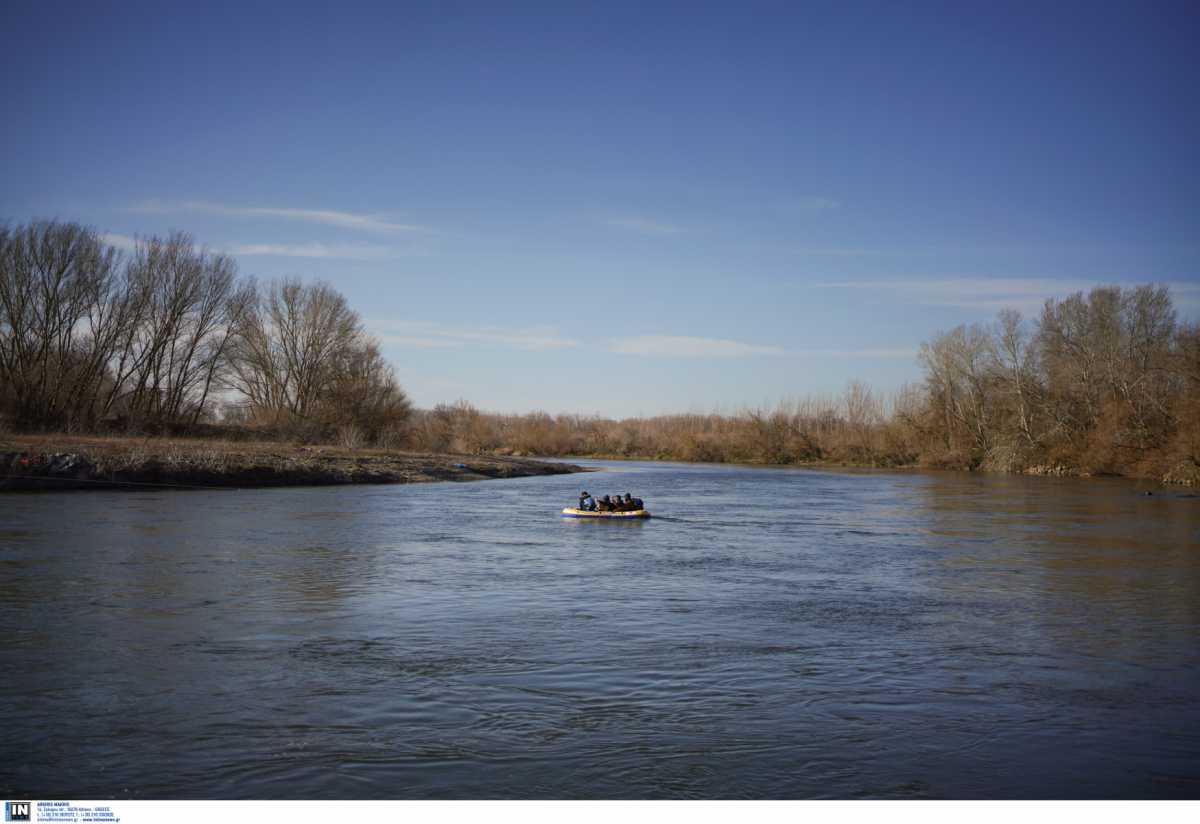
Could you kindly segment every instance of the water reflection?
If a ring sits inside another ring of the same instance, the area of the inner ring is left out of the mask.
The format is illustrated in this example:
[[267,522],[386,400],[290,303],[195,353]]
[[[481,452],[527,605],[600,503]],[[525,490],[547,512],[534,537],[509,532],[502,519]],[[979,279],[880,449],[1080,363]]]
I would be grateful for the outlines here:
[[[975,478],[935,474],[921,489],[927,499],[923,508],[930,516],[930,533],[943,539],[949,587],[957,577],[975,587],[986,581],[1014,605],[1010,619],[1041,627],[1077,650],[1147,662],[1180,647],[1200,619],[1200,553],[1200,529],[1194,500],[1169,494],[1146,496],[1129,483],[1100,480],[1087,481],[1002,477]],[[1005,579],[1024,575],[1021,586]]]

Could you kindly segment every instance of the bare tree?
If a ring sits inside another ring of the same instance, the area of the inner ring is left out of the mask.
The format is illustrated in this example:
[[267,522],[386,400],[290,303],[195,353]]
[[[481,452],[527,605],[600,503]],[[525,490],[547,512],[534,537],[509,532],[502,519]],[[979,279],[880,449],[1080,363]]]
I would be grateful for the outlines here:
[[847,424],[856,445],[861,449],[869,448],[870,433],[882,420],[882,408],[880,400],[863,381],[854,380],[848,383],[843,395],[843,401]]
[[324,418],[338,427],[352,427],[362,432],[364,438],[373,442],[395,439],[401,434],[409,419],[412,409],[410,401],[396,380],[394,370],[383,357],[375,340],[365,340],[346,348],[337,354],[337,361],[332,365],[333,379],[327,396],[322,399],[321,406]]
[[1000,375],[1011,397],[1020,438],[1030,447],[1036,444],[1034,432],[1034,399],[1037,393],[1037,385],[1034,362],[1034,353],[1020,313],[1012,309],[1004,309],[999,313],[997,325],[993,339],[993,354],[996,372]]
[[1143,438],[1156,439],[1167,428],[1171,414],[1169,409],[1172,392],[1170,365],[1176,330],[1176,317],[1168,291],[1162,286],[1141,285],[1122,294],[1121,309],[1121,349],[1112,383],[1127,407],[1134,423]]
[[1051,389],[1050,409],[1067,435],[1077,435],[1095,427],[1102,410],[1117,404],[1125,412],[1121,431],[1138,444],[1154,440],[1169,426],[1171,385],[1169,362],[1175,333],[1175,314],[1166,288],[1144,285],[1127,292],[1116,286],[1093,289],[1085,298],[1081,292],[1060,301],[1047,301],[1040,323],[1037,341],[1047,384]]
[[107,294],[114,269],[115,251],[102,246],[94,231],[74,224],[41,221],[0,232],[0,377],[7,385],[12,398],[14,418],[22,425],[37,427],[61,426],[86,413],[92,398],[71,393],[73,387],[92,381],[102,363],[88,356],[84,340],[87,319],[97,312],[97,302]]
[[990,375],[988,360],[990,341],[985,330],[975,324],[960,326],[922,345],[919,357],[926,370],[928,390],[941,415],[945,445],[952,449],[959,445],[961,437],[965,437],[973,450],[982,454],[989,448],[993,432],[990,425],[991,408],[989,395]]
[[288,279],[272,283],[266,295],[253,303],[245,315],[238,332],[230,380],[231,385],[247,397],[255,407],[268,414],[302,420],[314,418],[319,403],[328,396],[338,378],[337,366],[352,359],[355,348],[361,346],[363,332],[357,313],[350,309],[343,296],[327,284],[305,285],[298,280]]

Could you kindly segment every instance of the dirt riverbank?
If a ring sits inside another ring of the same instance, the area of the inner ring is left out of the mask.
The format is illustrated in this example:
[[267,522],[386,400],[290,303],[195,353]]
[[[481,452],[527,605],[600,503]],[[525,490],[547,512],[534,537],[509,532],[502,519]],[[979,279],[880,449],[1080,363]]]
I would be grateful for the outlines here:
[[95,489],[254,487],[483,480],[585,472],[584,468],[571,464],[521,458],[414,453],[383,450],[188,439],[65,436],[61,435],[0,435],[0,491]]

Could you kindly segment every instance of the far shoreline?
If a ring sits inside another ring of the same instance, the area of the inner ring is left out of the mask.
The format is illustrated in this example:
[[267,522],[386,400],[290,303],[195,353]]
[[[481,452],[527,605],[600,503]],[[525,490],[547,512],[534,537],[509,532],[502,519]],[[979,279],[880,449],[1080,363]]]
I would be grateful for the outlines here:
[[535,458],[428,453],[272,442],[250,442],[131,436],[26,435],[0,435],[0,492],[166,489],[184,490],[421,483],[448,481],[458,482],[580,473],[590,471],[574,464]]
[[1149,475],[1089,472],[1060,465],[1035,466],[1016,470],[1003,470],[980,467],[924,465],[920,463],[858,463],[832,460],[777,463],[758,461],[697,461],[671,457],[633,456],[611,455],[595,455],[531,456],[549,460],[574,461],[578,460],[593,461],[665,463],[702,466],[730,466],[763,469],[850,470],[866,472],[925,473],[958,473],[976,475],[1085,480],[1117,480],[1152,485],[1162,489],[1188,489],[1197,485],[1189,478],[1174,479]]

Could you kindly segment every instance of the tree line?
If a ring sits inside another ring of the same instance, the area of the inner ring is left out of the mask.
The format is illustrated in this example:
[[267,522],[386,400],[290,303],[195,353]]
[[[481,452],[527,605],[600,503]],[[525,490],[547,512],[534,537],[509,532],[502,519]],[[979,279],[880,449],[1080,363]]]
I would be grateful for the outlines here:
[[884,396],[855,380],[838,396],[812,397],[730,415],[675,415],[620,420],[540,413],[519,416],[487,414],[462,401],[416,414],[409,438],[419,449],[782,464],[821,463],[1025,471],[1059,474],[1122,474],[1200,483],[1200,326],[1179,322],[1167,287],[1144,284],[1133,288],[1105,286],[1046,302],[1040,315],[1029,321],[1013,309],[1002,310],[991,324],[963,324],[922,344],[919,355],[925,381]]
[[911,422],[919,430],[928,462],[1016,471],[1039,466],[1093,474],[1195,474],[1200,461],[1200,326],[1179,321],[1168,288],[1147,284],[1129,288],[1102,286],[1058,300],[1047,300],[1039,317],[1027,323],[1016,310],[1001,310],[995,323],[962,325],[921,346],[920,359],[926,373],[924,406]]
[[415,411],[386,361],[343,296],[327,284],[285,279],[265,284],[240,276],[231,258],[202,249],[185,233],[141,239],[126,253],[79,224],[39,221],[0,229],[0,423],[19,429],[193,433],[214,422],[262,437],[455,452],[628,457],[711,462],[832,463],[1155,476],[1200,481],[1200,326],[1179,320],[1166,286],[1106,287],[1046,301],[1040,315],[1029,320],[1009,308],[988,324],[965,324],[935,336],[919,349],[924,381],[885,396],[854,380],[837,396],[812,397],[730,415],[678,415],[616,420],[596,416],[487,414],[464,401]]
[[329,285],[288,279],[261,285],[240,275],[232,258],[201,248],[184,232],[139,240],[128,254],[103,241],[94,230],[74,223],[37,221],[13,227],[0,226],[0,418],[14,428],[40,430],[174,432],[193,430],[216,419],[222,406],[232,419],[303,437],[333,437],[381,443],[404,429],[411,407],[393,372],[345,299]]

